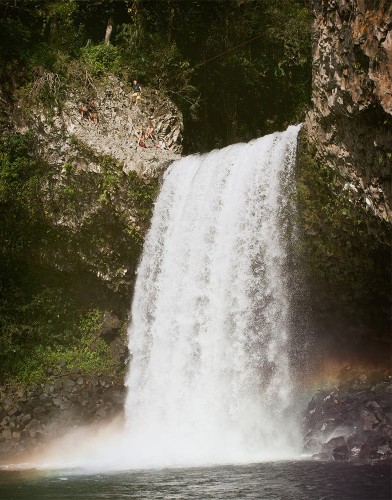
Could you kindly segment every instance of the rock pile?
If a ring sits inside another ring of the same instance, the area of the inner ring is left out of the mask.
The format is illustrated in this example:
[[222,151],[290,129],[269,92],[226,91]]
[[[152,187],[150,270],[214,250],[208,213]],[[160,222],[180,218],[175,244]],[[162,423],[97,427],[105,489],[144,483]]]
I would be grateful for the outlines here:
[[99,375],[86,377],[81,374],[79,369],[67,370],[65,364],[59,369],[48,369],[48,377],[46,383],[32,384],[26,388],[21,388],[9,386],[0,386],[0,457],[17,455],[28,449],[37,449],[45,440],[59,436],[59,430],[65,432],[78,426],[107,420],[122,412],[125,392],[122,382]]
[[309,403],[304,416],[304,453],[312,455],[312,458],[319,460],[340,460],[361,461],[366,460],[392,458],[392,378],[389,374],[384,376],[384,380],[374,381],[363,373],[354,379],[346,382],[332,390],[318,391]]

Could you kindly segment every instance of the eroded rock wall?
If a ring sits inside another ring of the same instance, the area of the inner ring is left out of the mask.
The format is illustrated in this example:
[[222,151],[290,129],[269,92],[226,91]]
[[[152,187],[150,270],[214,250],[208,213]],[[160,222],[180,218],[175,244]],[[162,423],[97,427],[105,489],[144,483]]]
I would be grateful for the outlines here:
[[[172,161],[180,157],[182,150],[183,121],[181,112],[165,95],[153,89],[146,88],[138,105],[134,107],[130,101],[130,87],[112,75],[109,75],[90,89],[70,88],[60,105],[49,108],[45,103],[34,106],[24,104],[22,99],[12,118],[21,132],[30,131],[40,140],[41,153],[53,168],[72,162],[77,162],[79,168],[100,173],[99,165],[91,161],[86,164],[83,153],[86,149],[98,156],[109,156],[122,165],[125,174],[132,170],[144,175],[152,175]],[[146,147],[140,147],[134,133],[141,128],[144,133],[149,126],[153,128],[152,138],[145,141]],[[89,101],[93,97],[96,109],[96,124],[92,114],[87,111],[84,117],[80,111],[83,101],[89,109]],[[159,141],[165,142],[165,149],[156,148]]]
[[314,19],[312,28],[313,34],[313,76],[312,111],[308,114],[305,125],[309,140],[316,145],[318,158],[339,173],[342,186],[356,202],[361,203],[367,210],[388,221],[392,221],[391,200],[392,128],[392,18],[391,5],[388,0],[318,0],[313,2]]

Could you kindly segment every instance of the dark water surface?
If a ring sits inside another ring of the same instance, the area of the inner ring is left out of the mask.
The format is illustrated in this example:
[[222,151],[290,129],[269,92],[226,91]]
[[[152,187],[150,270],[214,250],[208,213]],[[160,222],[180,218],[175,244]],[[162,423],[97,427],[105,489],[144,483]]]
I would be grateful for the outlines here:
[[391,464],[369,464],[325,463],[300,461],[298,462],[278,462],[247,465],[176,469],[148,470],[106,474],[88,474],[76,471],[0,471],[0,500],[24,499],[29,500],[54,499],[125,499],[185,499],[240,499],[323,500],[347,500],[352,499],[375,500],[391,500]]

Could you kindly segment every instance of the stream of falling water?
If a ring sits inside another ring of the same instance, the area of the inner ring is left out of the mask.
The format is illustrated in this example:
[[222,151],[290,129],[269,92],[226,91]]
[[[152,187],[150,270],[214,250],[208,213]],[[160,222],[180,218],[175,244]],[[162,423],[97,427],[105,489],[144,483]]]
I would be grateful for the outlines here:
[[132,358],[127,381],[126,422],[130,453],[140,464],[161,465],[247,462],[287,457],[294,453],[298,433],[293,415],[293,385],[288,352],[289,334],[289,295],[286,263],[287,255],[284,229],[287,223],[290,190],[288,186],[293,185],[293,165],[299,127],[290,127],[286,132],[273,134],[244,144],[238,144],[203,155],[189,156],[174,163],[166,173],[138,270],[129,331],[129,346]]

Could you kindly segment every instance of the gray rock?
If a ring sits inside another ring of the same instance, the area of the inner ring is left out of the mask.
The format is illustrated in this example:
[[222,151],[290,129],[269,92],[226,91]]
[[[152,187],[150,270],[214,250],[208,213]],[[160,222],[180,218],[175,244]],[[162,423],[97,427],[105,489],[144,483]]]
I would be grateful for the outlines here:
[[63,385],[62,381],[60,380],[56,380],[54,383],[54,387],[57,391],[58,390],[62,389]]
[[378,426],[380,422],[376,417],[374,413],[364,410],[363,409],[362,416],[362,427],[364,431],[370,431],[377,427]]
[[101,418],[105,418],[107,415],[107,413],[105,409],[104,408],[100,408],[96,411],[96,415]]
[[346,445],[342,445],[337,447],[332,450],[332,458],[337,461],[346,460],[347,460],[349,455],[349,451]]
[[12,438],[12,431],[9,429],[4,429],[1,434],[2,438],[6,440],[8,440]]
[[308,453],[313,455],[319,453],[322,447],[322,446],[321,442],[317,439],[313,438],[310,438],[305,444],[303,448],[304,453]]
[[44,414],[46,410],[45,409],[43,406],[36,406],[33,411],[35,415],[40,415]]
[[32,420],[32,418],[30,414],[26,414],[22,416],[21,420],[21,424],[24,425],[25,425]]
[[19,410],[18,409],[16,406],[11,407],[8,411],[8,416],[12,417],[13,416],[17,414]]
[[10,418],[11,417],[7,416],[3,418],[0,424],[0,427],[4,427],[8,425],[10,420]]

